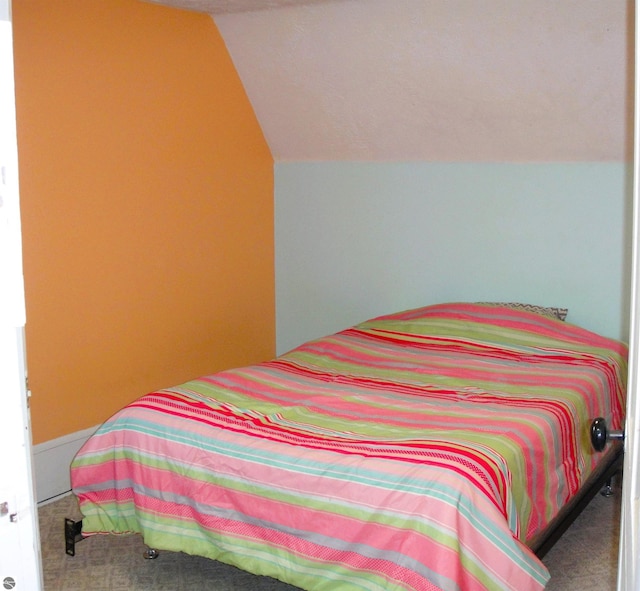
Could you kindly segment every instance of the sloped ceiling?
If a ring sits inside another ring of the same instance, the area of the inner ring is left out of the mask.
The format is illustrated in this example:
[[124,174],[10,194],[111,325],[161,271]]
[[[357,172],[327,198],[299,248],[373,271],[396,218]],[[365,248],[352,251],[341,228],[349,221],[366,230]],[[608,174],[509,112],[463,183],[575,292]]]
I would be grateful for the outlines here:
[[394,161],[618,161],[630,157],[632,141],[633,2],[629,0],[309,0],[167,0],[159,3],[211,13],[226,43],[276,161],[325,160]]
[[207,13],[212,15],[252,11],[256,11],[289,6],[299,6],[331,1],[341,1],[339,0],[147,0],[154,3],[161,4],[183,9]]

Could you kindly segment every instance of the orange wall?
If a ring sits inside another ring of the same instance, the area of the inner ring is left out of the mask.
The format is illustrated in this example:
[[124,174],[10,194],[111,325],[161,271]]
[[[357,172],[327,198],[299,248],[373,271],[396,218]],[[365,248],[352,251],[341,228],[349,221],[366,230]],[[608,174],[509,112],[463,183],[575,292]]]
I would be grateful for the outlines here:
[[210,17],[133,0],[64,0],[13,0],[13,15],[25,283],[27,310],[27,355],[31,388],[34,443],[49,440],[102,422],[123,405],[142,394],[227,367],[259,361],[275,354],[273,229],[273,159],[217,28]]

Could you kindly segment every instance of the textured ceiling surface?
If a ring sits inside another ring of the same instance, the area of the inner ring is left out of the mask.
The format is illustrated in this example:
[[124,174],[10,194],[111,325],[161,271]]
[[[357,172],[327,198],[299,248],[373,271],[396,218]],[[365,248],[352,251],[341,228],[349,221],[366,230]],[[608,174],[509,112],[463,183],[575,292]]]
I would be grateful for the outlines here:
[[318,3],[338,0],[146,0],[154,3],[161,4],[183,9],[207,13],[213,15],[217,14],[242,12],[263,10],[287,6]]
[[256,113],[275,160],[454,161],[570,161],[621,160],[630,155],[632,114],[632,2],[628,0],[524,0],[343,0],[303,2],[292,0],[167,0],[170,4],[211,13],[222,35]]

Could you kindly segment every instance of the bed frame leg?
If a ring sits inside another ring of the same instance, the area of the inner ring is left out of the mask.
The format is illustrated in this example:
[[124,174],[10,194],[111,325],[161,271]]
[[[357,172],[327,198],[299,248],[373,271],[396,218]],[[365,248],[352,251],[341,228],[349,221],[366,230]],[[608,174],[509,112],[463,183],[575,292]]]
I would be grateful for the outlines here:
[[612,483],[612,479],[611,477],[607,479],[607,480],[604,487],[600,493],[603,496],[608,498],[609,497],[613,496],[614,492],[613,493]]
[[149,560],[158,558],[159,554],[160,553],[156,550],[151,548],[148,548],[148,549],[144,551],[143,556],[145,559]]
[[67,555],[75,556],[75,544],[84,539],[82,535],[82,520],[76,521],[69,518],[65,518],[65,550]]

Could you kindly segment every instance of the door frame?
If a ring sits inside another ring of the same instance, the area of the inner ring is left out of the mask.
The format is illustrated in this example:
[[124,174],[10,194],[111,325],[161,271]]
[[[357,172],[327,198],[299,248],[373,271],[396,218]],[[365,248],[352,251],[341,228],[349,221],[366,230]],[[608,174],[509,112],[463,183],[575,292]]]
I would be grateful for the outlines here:
[[7,589],[40,591],[43,587],[41,552],[32,462],[31,428],[29,416],[24,335],[25,307],[20,218],[18,152],[17,146],[11,0],[0,0],[0,285],[0,386],[1,390],[0,441],[0,584]]

